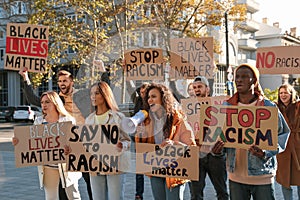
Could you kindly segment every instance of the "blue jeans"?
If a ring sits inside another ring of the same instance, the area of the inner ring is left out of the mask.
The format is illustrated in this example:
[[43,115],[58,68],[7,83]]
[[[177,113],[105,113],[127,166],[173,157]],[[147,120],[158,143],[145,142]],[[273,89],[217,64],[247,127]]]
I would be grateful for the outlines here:
[[185,184],[174,187],[169,189],[166,184],[166,179],[162,177],[151,177],[150,179],[152,191],[153,196],[155,200],[183,200],[185,185]]
[[275,200],[274,191],[274,183],[270,184],[262,185],[251,185],[239,183],[232,181],[229,180],[230,195],[230,199],[233,200],[250,200],[252,195],[253,199],[254,200]]
[[197,181],[192,181],[191,183],[192,187],[190,188],[191,190],[191,200],[203,200],[204,195],[203,194],[204,189],[206,184],[205,181],[207,173],[216,191],[218,200],[228,200],[229,197],[226,184],[227,178],[226,166],[225,159],[225,155],[215,156],[214,156],[210,154],[206,154],[208,155],[204,157],[199,159],[199,180]]
[[[284,199],[285,200],[293,200],[293,191],[292,186],[288,188],[287,188],[283,186],[281,186]],[[300,186],[296,186],[297,189],[298,199],[300,199]]]
[[94,200],[123,200],[123,192],[124,178],[124,174],[119,174],[115,175],[98,175],[96,176],[90,175],[90,180],[92,191],[92,195]]
[[141,196],[139,197],[143,198],[144,188],[144,175],[142,174],[136,174],[136,196]]

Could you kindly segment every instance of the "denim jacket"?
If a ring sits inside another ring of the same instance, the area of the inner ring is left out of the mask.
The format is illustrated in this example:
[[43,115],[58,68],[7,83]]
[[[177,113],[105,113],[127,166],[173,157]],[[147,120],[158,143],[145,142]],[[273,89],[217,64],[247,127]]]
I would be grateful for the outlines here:
[[[260,158],[251,154],[252,153],[248,152],[248,174],[253,176],[271,174],[275,174],[277,165],[277,163],[275,155],[284,151],[286,147],[288,139],[290,132],[290,130],[283,116],[279,110],[278,111],[278,147],[276,151],[273,151],[263,150],[265,153],[265,158]],[[226,158],[226,166],[228,171],[232,173],[233,171],[234,173],[236,158],[236,149],[234,148],[225,148]],[[269,100],[265,99],[264,100],[262,96],[257,100],[262,102],[257,104],[259,106],[276,106],[274,103]],[[224,105],[235,105],[228,102],[224,102]]]

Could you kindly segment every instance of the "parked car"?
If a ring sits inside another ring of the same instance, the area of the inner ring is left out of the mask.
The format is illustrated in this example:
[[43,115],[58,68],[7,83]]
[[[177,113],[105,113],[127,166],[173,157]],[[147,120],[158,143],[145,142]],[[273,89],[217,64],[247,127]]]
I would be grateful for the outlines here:
[[2,119],[7,121],[8,122],[14,121],[13,120],[13,116],[14,112],[16,109],[16,107],[12,106],[0,106],[0,120]]
[[37,117],[43,114],[40,108],[33,106],[29,106],[25,105],[23,106],[17,106],[15,111],[14,112],[13,117],[15,121],[22,120],[30,121],[34,121],[36,117]]

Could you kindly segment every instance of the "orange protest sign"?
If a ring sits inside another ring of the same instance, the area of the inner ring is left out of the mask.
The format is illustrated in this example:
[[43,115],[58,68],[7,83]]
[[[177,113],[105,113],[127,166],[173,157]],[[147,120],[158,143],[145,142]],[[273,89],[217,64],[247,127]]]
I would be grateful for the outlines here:
[[69,122],[63,122],[61,123],[46,124],[27,126],[16,126],[14,129],[14,137],[18,138],[18,143],[15,147],[15,157],[16,167],[20,167],[35,166],[47,164],[54,164],[61,163],[65,162],[66,157],[64,154],[64,145],[66,144],[67,136],[73,123]]
[[278,111],[276,107],[266,106],[237,106],[203,105],[200,112],[201,119],[200,128],[200,144],[213,145],[217,140],[221,140],[225,142],[225,147],[229,147],[247,149],[254,145],[266,150],[276,150],[278,141]]
[[180,178],[194,180],[199,180],[199,150],[197,146],[166,145],[168,146],[163,147],[157,144],[136,143],[136,172],[152,176],[163,177],[176,178]]
[[163,53],[162,49],[158,49],[144,48],[146,49],[141,49],[127,50],[125,53],[125,75],[127,80],[164,80],[164,66]]
[[175,38],[170,40],[171,48],[170,57],[171,61],[170,78],[175,80],[185,78],[183,79],[193,78],[200,75],[205,77],[209,79],[213,77],[214,66],[213,57],[213,37],[203,37],[199,38]]
[[270,47],[258,48],[257,51],[256,66],[257,68],[260,72],[260,74],[300,74],[300,46],[278,46],[274,47]]

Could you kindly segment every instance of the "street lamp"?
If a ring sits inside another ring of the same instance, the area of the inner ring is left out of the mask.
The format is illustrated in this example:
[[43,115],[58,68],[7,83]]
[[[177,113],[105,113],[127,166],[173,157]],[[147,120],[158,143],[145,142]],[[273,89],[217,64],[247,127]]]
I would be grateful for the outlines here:
[[228,81],[226,83],[227,95],[232,96],[233,94],[233,89],[232,74],[232,69],[229,65],[229,48],[228,31],[228,10],[226,9],[224,14],[225,24],[225,37],[226,53],[226,68],[228,73],[227,77]]

